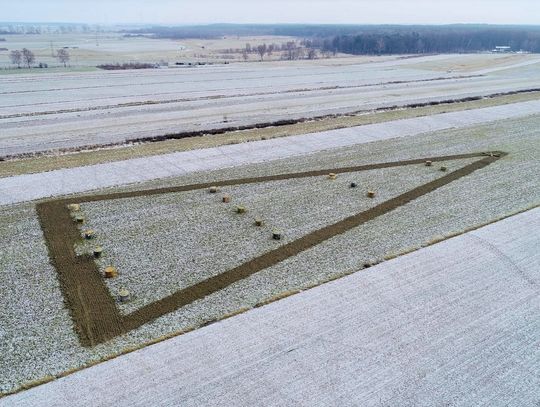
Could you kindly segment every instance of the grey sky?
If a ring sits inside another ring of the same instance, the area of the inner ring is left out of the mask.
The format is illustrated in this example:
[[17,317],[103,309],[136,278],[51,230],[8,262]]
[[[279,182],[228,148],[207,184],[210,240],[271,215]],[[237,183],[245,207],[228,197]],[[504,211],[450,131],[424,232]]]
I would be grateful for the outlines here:
[[364,23],[371,24],[382,23],[419,24],[472,23],[515,24],[540,24],[540,0],[338,0],[270,0],[266,1],[246,0],[0,0],[0,21],[65,22],[111,23],[150,23],[181,24],[223,22],[250,23]]

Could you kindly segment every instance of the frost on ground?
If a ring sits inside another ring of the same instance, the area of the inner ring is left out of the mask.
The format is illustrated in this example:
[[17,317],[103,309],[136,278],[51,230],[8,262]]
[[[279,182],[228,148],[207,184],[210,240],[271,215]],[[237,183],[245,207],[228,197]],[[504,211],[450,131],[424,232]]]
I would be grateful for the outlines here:
[[[44,75],[37,80],[33,77],[13,75],[6,79],[0,78],[0,88],[4,91],[0,103],[0,121],[4,130],[0,136],[0,147],[6,155],[110,143],[188,131],[195,131],[313,117],[330,114],[340,114],[385,107],[486,95],[540,87],[540,69],[526,71],[516,68],[474,77],[474,70],[465,74],[442,72],[438,63],[433,68],[417,65],[427,61],[464,65],[470,56],[463,55],[446,55],[397,60],[378,59],[371,63],[343,63],[337,67],[325,61],[267,64],[234,64],[218,67],[203,67],[193,70],[176,69],[139,72],[99,72],[59,75]],[[531,63],[539,61],[535,55],[523,55],[518,58]],[[483,55],[482,60],[487,61],[497,57]]]
[[[257,176],[306,170],[400,160],[429,156],[496,150],[507,151],[509,155],[489,166],[363,225],[233,285],[105,344],[89,349],[79,345],[68,314],[62,303],[62,298],[53,268],[48,264],[47,253],[32,205],[28,204],[0,208],[0,239],[0,306],[2,310],[0,337],[0,392],[12,391],[25,383],[62,372],[145,343],[158,337],[189,328],[268,299],[285,291],[302,289],[338,276],[357,271],[366,263],[381,260],[386,256],[421,246],[441,236],[452,234],[540,204],[540,184],[537,176],[540,172],[540,144],[537,132],[540,118],[535,116],[466,129],[444,131],[407,138],[381,141],[284,160],[199,174],[136,186],[130,189],[155,188],[161,185],[186,184],[252,176]],[[264,208],[264,202],[258,204],[246,188],[243,192],[249,206]],[[163,242],[171,248],[174,242]],[[179,202],[171,202],[173,209]]]
[[[420,164],[396,168],[339,174],[335,181],[324,176],[224,187],[216,194],[210,194],[207,189],[146,197],[83,203],[82,210],[89,222],[85,227],[95,231],[97,238],[87,243],[89,253],[94,245],[101,245],[106,252],[98,262],[102,270],[109,265],[114,265],[120,273],[119,278],[106,280],[111,292],[116,294],[122,288],[128,288],[134,299],[120,308],[127,313],[210,277],[220,274],[264,253],[297,239],[313,231],[370,208],[407,191],[444,175],[439,168],[445,165],[450,172],[477,160],[477,158],[435,163],[431,168]],[[273,229],[282,230],[282,239],[278,241],[272,239]],[[247,207],[247,214],[235,214],[236,204]],[[224,194],[231,196],[230,204],[225,204],[220,200]],[[254,218],[261,218],[264,222],[263,227],[255,227]],[[365,196],[368,190],[376,191],[376,197],[372,199]],[[358,186],[350,189],[351,182],[355,182]],[[356,257],[360,253],[352,252],[351,256]]]
[[0,179],[0,204],[14,203],[110,187],[159,179],[172,178],[189,173],[193,173],[281,159],[288,157],[306,155],[314,152],[361,144],[371,141],[403,137],[409,137],[424,133],[453,128],[462,128],[463,132],[471,131],[466,126],[471,127],[497,120],[505,120],[537,114],[540,109],[540,100],[533,100],[514,104],[438,114],[433,116],[412,118],[361,126],[326,131],[247,143],[124,160],[116,162],[4,178]]
[[4,407],[74,406],[96,406],[96,396],[102,405],[107,405],[152,406],[304,405],[387,406],[501,406],[535,406],[540,399],[540,351],[538,341],[540,304],[539,287],[540,252],[534,249],[540,244],[540,207],[512,217],[329,283],[191,333],[170,339],[6,399]]

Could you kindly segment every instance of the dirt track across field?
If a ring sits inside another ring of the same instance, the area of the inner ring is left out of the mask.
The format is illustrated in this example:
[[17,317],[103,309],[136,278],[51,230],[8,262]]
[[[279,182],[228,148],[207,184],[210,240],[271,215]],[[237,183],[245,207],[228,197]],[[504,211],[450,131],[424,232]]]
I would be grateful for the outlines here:
[[433,157],[367,165],[302,172],[252,178],[236,179],[219,182],[220,186],[245,184],[325,175],[329,173],[345,173],[419,164],[429,160],[433,162],[478,157],[476,161],[426,184],[417,187],[367,210],[322,228],[214,277],[209,278],[141,308],[126,316],[121,315],[115,303],[115,299],[108,290],[94,260],[88,256],[77,256],[73,245],[81,239],[81,234],[67,207],[71,203],[76,203],[119,199],[209,188],[213,183],[207,183],[166,188],[85,196],[37,203],[37,212],[48,248],[51,261],[57,270],[66,304],[71,314],[81,345],[91,347],[137,328],[155,319],[220,290],[334,237],[395,209],[492,163],[505,156],[504,152],[492,152]]

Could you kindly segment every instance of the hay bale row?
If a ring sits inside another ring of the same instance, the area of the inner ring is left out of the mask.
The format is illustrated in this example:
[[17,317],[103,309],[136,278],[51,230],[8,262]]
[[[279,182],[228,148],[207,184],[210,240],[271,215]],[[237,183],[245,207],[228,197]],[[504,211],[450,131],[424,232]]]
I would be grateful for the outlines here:
[[[281,240],[282,236],[282,231],[273,228],[272,233],[272,238],[275,240]],[[247,208],[242,205],[237,205],[235,208],[235,212],[238,214],[244,214],[247,212]],[[231,203],[231,196],[227,194],[224,194],[221,199],[223,203]],[[257,217],[254,221],[255,226],[262,227],[264,223],[261,218]],[[216,186],[211,186],[208,191],[212,194],[217,193],[220,189]],[[337,179],[337,174],[333,173],[328,173],[328,179],[333,180]],[[369,190],[367,193],[367,197],[372,198],[376,195],[374,191]],[[349,186],[351,188],[355,188],[359,185],[355,182],[351,182]]]
[[[86,220],[84,216],[81,212],[81,208],[80,204],[73,203],[66,205],[73,219],[76,223],[81,225],[85,224]],[[110,265],[104,268],[104,278],[109,279],[116,278],[118,275],[118,270],[113,266]],[[121,303],[125,303],[129,301],[131,297],[130,293],[127,289],[123,288],[118,292],[117,300]],[[95,239],[96,235],[95,231],[92,229],[87,229],[82,232],[84,239],[89,240]],[[103,248],[98,245],[93,248],[92,253],[94,258],[101,258],[103,253]],[[218,192],[218,187],[211,187],[209,192],[214,193]],[[223,198],[223,202],[230,202],[230,197],[226,195]]]
[[[425,166],[430,167],[433,165],[433,162],[429,160],[428,160],[426,161],[425,162]],[[446,166],[442,166],[438,169],[442,172],[446,172],[448,168]]]
[[[370,190],[368,190],[366,195],[370,198],[374,198],[376,194],[375,193],[374,191]],[[330,173],[329,175],[328,173],[328,178],[332,180],[335,180],[337,176],[335,173]],[[351,182],[349,185],[350,188],[357,188],[358,186],[359,185],[355,182]],[[427,160],[426,165],[428,165],[428,162],[430,163],[429,165],[431,165],[431,163],[432,162],[428,161]]]
[[[244,214],[249,210],[243,205],[237,205],[235,208],[235,212],[238,214]],[[264,221],[259,217],[254,218],[254,225],[258,227],[264,226]],[[226,194],[221,197],[221,201],[224,203],[230,203],[232,198],[229,194]],[[281,240],[281,231],[276,232],[275,229],[272,234],[273,239],[277,240]],[[208,191],[212,194],[216,194],[219,190],[219,186],[211,186]],[[333,175],[333,179],[335,179],[335,174],[330,174]]]

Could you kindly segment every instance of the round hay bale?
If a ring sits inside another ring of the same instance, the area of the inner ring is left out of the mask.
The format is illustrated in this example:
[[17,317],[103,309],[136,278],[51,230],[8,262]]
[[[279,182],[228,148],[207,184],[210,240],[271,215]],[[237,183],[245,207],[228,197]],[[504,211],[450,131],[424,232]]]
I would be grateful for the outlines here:
[[374,198],[376,194],[374,191],[369,190],[367,193],[367,197],[372,198]]
[[80,205],[75,203],[72,203],[67,205],[69,211],[76,212],[80,210]]
[[262,226],[263,226],[263,220],[259,218],[256,218],[255,221],[255,225],[259,227]]
[[328,178],[332,180],[336,179],[337,175],[334,173],[330,173],[328,176]]
[[428,160],[426,161],[425,162],[425,166],[432,166],[432,161]]
[[236,207],[236,212],[239,214],[243,214],[247,211],[246,207],[240,205]]
[[89,229],[84,231],[84,235],[85,239],[89,240],[94,238],[95,236],[95,232],[91,229]]
[[104,272],[105,278],[114,278],[118,276],[118,272],[116,268],[112,266],[107,266],[109,267],[106,267]]
[[441,168],[440,166],[440,171],[445,172],[447,171],[447,167],[443,166]]
[[118,300],[123,303],[128,302],[130,299],[130,292],[126,289],[124,288],[120,290],[118,294]]
[[101,257],[103,252],[103,248],[100,246],[96,246],[93,250],[93,254],[95,258],[99,258]]
[[222,198],[222,202],[227,203],[229,203],[231,201],[231,197],[228,195],[224,195]]
[[219,189],[217,186],[212,186],[209,188],[209,192],[212,193],[217,193]]
[[281,230],[275,229],[272,232],[272,238],[275,240],[281,240],[282,234]]

